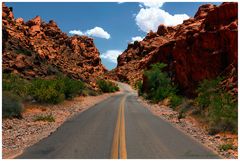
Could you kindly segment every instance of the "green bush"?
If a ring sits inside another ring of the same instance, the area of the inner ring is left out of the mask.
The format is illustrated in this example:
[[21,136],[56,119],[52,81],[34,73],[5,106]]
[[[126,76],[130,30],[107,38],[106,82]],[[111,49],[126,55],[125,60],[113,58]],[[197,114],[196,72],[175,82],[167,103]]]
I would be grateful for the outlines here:
[[28,96],[30,96],[34,98],[37,102],[44,103],[57,103],[62,102],[65,98],[69,99],[74,97],[80,94],[83,94],[83,92],[85,88],[85,84],[81,81],[72,79],[68,77],[66,77],[62,75],[57,76],[57,78],[53,79],[35,79],[30,81],[19,77],[19,76],[12,74],[3,74],[3,91],[9,91],[19,96],[24,99]]
[[25,98],[28,94],[30,86],[30,82],[26,80],[21,78],[18,76],[13,74],[9,74],[3,73],[2,85],[3,91],[11,91],[11,93],[13,93],[21,97],[21,98]]
[[233,132],[237,132],[237,128],[238,124],[237,122],[238,118],[237,103],[231,95],[225,90],[220,87],[219,84],[222,79],[223,78],[216,78],[218,79],[210,80],[206,80],[201,83],[197,91],[199,92],[197,97],[196,99],[197,105],[201,108],[202,114],[203,116],[207,118],[207,121],[209,125],[209,134],[214,134],[220,132],[228,131]]
[[182,104],[183,98],[182,97],[175,94],[173,94],[170,96],[170,100],[172,108],[175,108],[181,104]]
[[23,106],[22,105],[19,97],[9,92],[4,91],[2,94],[3,94],[2,99],[3,103],[2,101],[2,114],[3,118],[11,118],[15,117],[18,118],[22,118],[22,115],[21,114],[23,110]]
[[146,98],[151,100],[154,102],[158,102],[166,98],[176,94],[176,87],[174,87],[171,83],[171,81],[167,74],[167,73],[162,71],[163,68],[167,65],[162,63],[158,63],[151,66],[153,67],[149,70],[144,72],[144,76],[147,78],[147,82],[148,86],[146,87],[149,89],[143,89],[146,91],[143,91]]
[[231,150],[229,149],[235,150],[238,148],[232,145],[234,144],[229,144],[231,143],[227,144],[223,144],[219,146],[219,150],[224,151]]
[[92,89],[86,88],[82,91],[82,95],[85,96],[96,96],[100,94],[98,93]]
[[9,91],[19,96],[24,99],[25,97],[29,95],[31,96],[38,101],[44,103],[56,103],[60,102],[64,99],[64,95],[60,94],[63,90],[64,83],[61,83],[61,81],[51,80],[37,79],[30,81],[27,80],[19,77],[19,76],[12,74],[3,74],[3,91]]
[[37,101],[43,103],[52,103],[54,104],[62,102],[65,98],[68,99],[70,99],[80,94],[83,94],[83,90],[85,89],[85,85],[82,81],[76,80],[74,80],[68,77],[62,76],[60,76],[55,79],[48,79],[50,80],[42,79],[36,79],[32,81],[32,84],[30,90],[30,95]]
[[36,79],[32,81],[32,84],[30,89],[30,93],[33,98],[37,101],[41,103],[52,103],[54,104],[59,103],[63,101],[65,97],[64,94],[64,82],[60,80],[48,80],[40,79]]
[[136,82],[135,87],[137,89],[139,97],[140,95],[141,97],[143,93],[142,88],[142,84],[143,86],[142,81],[141,82],[140,80]]
[[214,79],[210,81],[211,80],[204,80],[202,81],[197,89],[198,97],[197,96],[196,100],[198,103],[198,104],[202,111],[203,110],[210,105],[211,101],[211,99],[209,99],[213,93],[217,92],[217,85],[221,82],[222,78],[218,77],[219,78]]
[[85,86],[83,82],[82,81],[74,80],[68,77],[64,77],[66,78],[63,78],[64,84],[64,90],[65,98],[72,98],[76,96],[76,95],[83,94],[83,90],[85,89]]
[[55,118],[51,115],[53,114],[48,114],[50,115],[39,115],[35,116],[34,122],[35,121],[40,121],[51,122],[55,122]]
[[119,88],[115,83],[101,79],[97,81],[97,84],[101,91],[105,93],[119,91]]

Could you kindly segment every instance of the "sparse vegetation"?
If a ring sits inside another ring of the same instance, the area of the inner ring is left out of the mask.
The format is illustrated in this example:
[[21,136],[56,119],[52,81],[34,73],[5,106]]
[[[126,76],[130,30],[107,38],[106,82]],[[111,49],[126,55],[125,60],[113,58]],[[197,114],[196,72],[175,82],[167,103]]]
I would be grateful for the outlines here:
[[144,72],[144,75],[147,79],[147,88],[146,86],[143,92],[142,85],[143,84],[139,84],[138,89],[139,87],[138,91],[139,95],[142,95],[149,99],[153,102],[156,103],[164,99],[169,97],[170,98],[172,107],[174,108],[180,104],[181,104],[182,99],[177,94],[176,96],[177,91],[176,87],[171,84],[171,81],[166,72],[163,72],[163,70],[166,66],[167,65],[162,63],[153,64],[151,69]]
[[180,96],[175,94],[173,94],[170,96],[170,100],[172,108],[175,108],[180,105],[183,101],[183,97]]
[[234,144],[230,143],[227,143],[229,144],[223,144],[219,146],[219,150],[223,151],[227,151],[231,149],[231,150],[235,150],[238,148],[232,145]]
[[55,80],[48,80],[40,79],[36,79],[32,81],[32,84],[30,90],[30,94],[37,102],[44,103],[52,103],[54,104],[59,103],[63,101],[65,97],[64,94],[64,83],[63,81]]
[[142,81],[138,80],[140,81],[137,81],[135,85],[135,89],[137,89],[138,93],[139,97],[140,96],[143,94],[142,91]]
[[183,109],[182,108],[179,112],[178,116],[178,120],[179,120],[186,117],[185,110]]
[[[236,98],[231,95],[224,89],[219,85],[223,78],[217,78],[212,80],[204,80],[199,86],[197,90],[198,95],[195,99],[196,105],[199,108],[194,112],[196,113],[205,120],[209,127],[209,134],[215,134],[219,132],[229,131],[235,133],[237,132],[237,120],[238,116],[237,111],[237,103]],[[144,72],[144,76],[146,79],[146,84],[143,89],[141,82],[135,86],[138,86],[138,94],[150,100],[155,103],[159,102],[166,98],[169,98],[171,103],[171,107],[175,109],[177,106],[181,105],[183,101],[183,97],[177,95],[177,89],[172,83],[166,72],[162,71],[167,65],[160,63],[152,65],[152,68]],[[178,108],[179,112],[179,119],[183,118],[186,112]]]
[[19,49],[15,51],[17,52],[16,53],[21,54],[28,55],[26,56],[31,56],[32,54],[32,52],[30,50],[26,49]]
[[40,121],[51,122],[55,122],[55,119],[52,114],[48,114],[50,115],[39,115],[35,116],[34,121]]
[[100,94],[92,89],[86,87],[82,92],[82,95],[85,96],[96,96]]
[[119,87],[114,83],[113,82],[101,79],[100,78],[97,82],[97,84],[101,91],[105,93],[112,92],[114,92],[119,91]]
[[78,80],[74,80],[68,77],[61,76],[56,79],[44,80],[46,79],[36,79],[32,81],[32,84],[30,92],[33,97],[39,102],[47,103],[51,103],[55,104],[61,102],[66,98],[66,99],[70,99],[78,95],[83,94],[83,90],[85,89],[85,86],[83,82]]
[[24,99],[28,94],[28,91],[30,86],[30,82],[24,79],[23,79],[16,75],[11,74],[7,74],[3,73],[3,77],[2,84],[3,91],[8,91],[15,94]]
[[3,94],[2,101],[3,101],[2,104],[2,117],[5,118],[21,118],[22,116],[21,114],[23,110],[23,105],[22,107],[21,101],[19,97],[9,92],[4,91],[2,94]]
[[237,120],[238,116],[237,111],[237,103],[231,95],[225,90],[220,87],[219,84],[221,82],[222,78],[216,78],[218,79],[210,80],[204,80],[200,85],[197,90],[198,92],[198,96],[196,99],[197,105],[199,106],[201,113],[201,115],[207,119],[207,122],[209,126],[209,134],[215,134],[219,132],[228,131],[230,131],[236,133],[237,131]]
[[83,82],[82,81],[70,79],[69,77],[65,77],[61,79],[64,81],[64,90],[65,98],[70,99],[78,95],[83,94],[83,90],[85,89],[85,86]]
[[61,102],[66,98],[66,99],[70,99],[78,95],[84,95],[85,85],[82,81],[72,79],[68,77],[64,76],[58,76],[57,78],[47,79],[40,79],[40,78],[32,80],[26,80],[15,75],[11,74],[3,74],[3,91],[8,91],[17,95],[23,99],[23,100],[28,96],[32,97],[33,98],[38,102],[43,103],[51,103],[55,104]]

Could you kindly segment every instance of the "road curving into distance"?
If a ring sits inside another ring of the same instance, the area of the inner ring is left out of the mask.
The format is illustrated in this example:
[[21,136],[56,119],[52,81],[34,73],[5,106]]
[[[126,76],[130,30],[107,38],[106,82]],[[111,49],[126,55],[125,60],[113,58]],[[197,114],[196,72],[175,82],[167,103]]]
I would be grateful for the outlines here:
[[48,137],[42,140],[36,144],[26,149],[23,154],[17,157],[20,159],[26,158],[37,159],[49,159],[53,158],[60,159],[68,158],[77,159],[100,159],[107,158],[117,159],[119,158],[124,159],[128,158],[137,159],[149,159],[153,158],[160,159],[186,159],[192,159],[220,158],[219,156],[187,135],[177,129],[167,122],[156,116],[152,115],[150,111],[137,101],[137,96],[129,86],[120,82],[119,85],[123,92],[121,94],[113,96],[103,101],[83,112],[68,120],[53,133]]

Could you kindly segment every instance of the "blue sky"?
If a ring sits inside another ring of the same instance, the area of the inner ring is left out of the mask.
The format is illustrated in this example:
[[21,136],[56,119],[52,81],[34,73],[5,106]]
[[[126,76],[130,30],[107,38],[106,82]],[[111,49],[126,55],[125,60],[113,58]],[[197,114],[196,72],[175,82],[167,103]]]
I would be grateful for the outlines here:
[[[140,40],[146,35],[149,30],[156,30],[157,26],[162,23],[166,25],[175,25],[181,23],[183,20],[194,16],[199,6],[208,2],[170,2],[162,3],[157,2],[149,3],[139,3],[133,2],[123,3],[105,2],[98,3],[94,2],[70,2],[72,3],[60,2],[13,2],[9,3],[6,3],[6,5],[13,8],[15,18],[22,17],[26,21],[31,19],[38,15],[45,21],[53,20],[57,23],[61,30],[69,35],[75,34],[86,35],[94,38],[94,42],[101,54],[102,62],[109,70],[116,66],[116,57],[127,48],[127,44],[135,40]],[[218,5],[221,3],[209,2]]]

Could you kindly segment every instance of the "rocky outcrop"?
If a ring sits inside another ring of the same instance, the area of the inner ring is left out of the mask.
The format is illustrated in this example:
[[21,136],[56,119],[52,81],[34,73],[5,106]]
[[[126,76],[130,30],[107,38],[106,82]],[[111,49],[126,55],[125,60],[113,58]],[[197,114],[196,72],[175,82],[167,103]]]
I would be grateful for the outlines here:
[[[233,93],[237,94],[237,56],[238,34],[238,14],[237,3],[223,3],[219,6],[208,4],[200,7],[194,17],[184,21],[182,24],[172,27],[168,27],[160,25],[156,33],[150,31],[142,41],[129,44],[127,49],[119,56],[117,68],[110,72],[109,75],[117,75],[118,79],[129,82],[133,85],[138,80],[142,80],[143,71],[149,68],[151,64],[162,62],[168,65],[166,69],[173,82],[175,82],[184,94],[189,95],[193,95],[195,89],[199,82],[205,79],[211,79],[221,75],[226,77],[226,85],[232,88]],[[146,83],[144,80],[143,85]]]
[[3,72],[20,74],[21,76],[29,79],[37,77],[44,77],[56,74],[60,72],[73,78],[82,80],[90,83],[94,81],[98,76],[103,75],[106,71],[105,67],[101,64],[101,60],[99,56],[99,52],[95,46],[92,38],[84,36],[74,36],[70,37],[61,31],[55,22],[51,20],[49,23],[45,23],[39,15],[25,23],[22,18],[15,19],[10,9],[3,4],[2,20],[3,24],[2,28],[3,30],[3,64],[2,62]]

